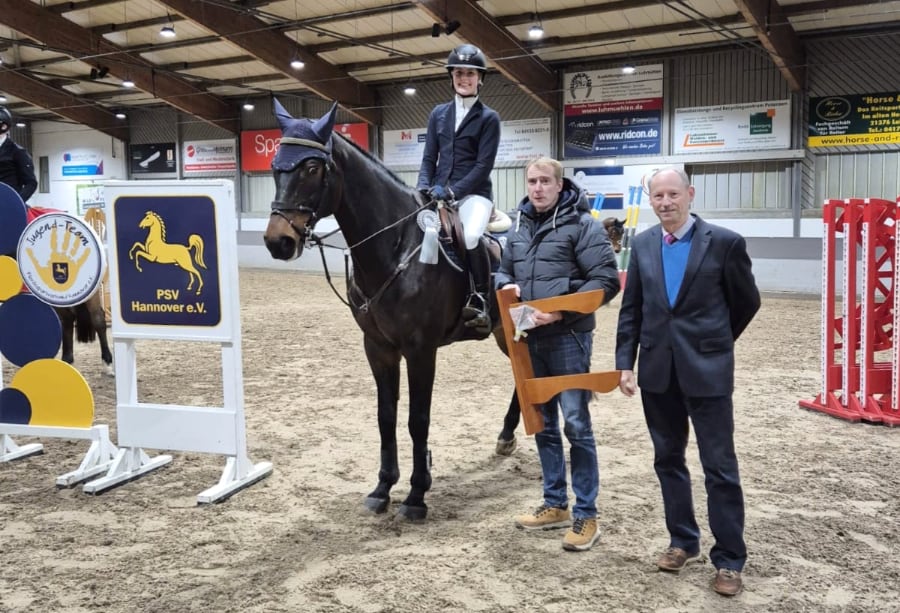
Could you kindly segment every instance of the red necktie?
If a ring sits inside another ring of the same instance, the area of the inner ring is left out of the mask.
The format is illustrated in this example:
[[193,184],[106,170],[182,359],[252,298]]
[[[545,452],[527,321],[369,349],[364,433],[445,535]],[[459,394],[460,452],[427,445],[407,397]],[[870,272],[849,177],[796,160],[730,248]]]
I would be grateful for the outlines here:
[[664,237],[666,244],[671,245],[677,241],[678,240],[676,236],[674,234],[670,233],[666,233]]

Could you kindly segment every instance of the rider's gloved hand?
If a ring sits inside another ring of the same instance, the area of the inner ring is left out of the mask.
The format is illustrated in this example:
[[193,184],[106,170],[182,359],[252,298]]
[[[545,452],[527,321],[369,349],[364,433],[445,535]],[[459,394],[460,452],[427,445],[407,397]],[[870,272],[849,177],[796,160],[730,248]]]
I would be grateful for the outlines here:
[[455,199],[452,190],[447,186],[435,185],[428,191],[432,199],[447,202],[451,202]]
[[431,191],[430,188],[422,188],[418,190],[424,202],[427,203],[432,201]]

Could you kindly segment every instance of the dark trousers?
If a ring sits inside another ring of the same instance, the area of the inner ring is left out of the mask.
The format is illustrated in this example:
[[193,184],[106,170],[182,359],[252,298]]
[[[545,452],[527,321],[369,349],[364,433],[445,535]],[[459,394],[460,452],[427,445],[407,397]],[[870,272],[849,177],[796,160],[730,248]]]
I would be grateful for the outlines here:
[[669,388],[663,395],[641,391],[643,407],[655,454],[654,465],[661,487],[667,528],[670,534],[670,545],[694,554],[699,551],[700,531],[695,518],[691,491],[690,474],[684,459],[691,420],[705,477],[709,523],[715,542],[709,556],[715,568],[742,570],[747,556],[743,535],[744,521],[744,503],[733,439],[734,426],[732,396],[710,397],[687,397],[682,394],[673,371]]

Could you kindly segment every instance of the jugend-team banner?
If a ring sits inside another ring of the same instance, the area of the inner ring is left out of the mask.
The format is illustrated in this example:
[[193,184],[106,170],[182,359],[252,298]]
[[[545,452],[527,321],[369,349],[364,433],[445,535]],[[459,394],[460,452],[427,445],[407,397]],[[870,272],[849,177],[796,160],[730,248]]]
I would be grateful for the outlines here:
[[810,98],[808,147],[814,147],[896,144],[900,142],[900,92],[877,93]]

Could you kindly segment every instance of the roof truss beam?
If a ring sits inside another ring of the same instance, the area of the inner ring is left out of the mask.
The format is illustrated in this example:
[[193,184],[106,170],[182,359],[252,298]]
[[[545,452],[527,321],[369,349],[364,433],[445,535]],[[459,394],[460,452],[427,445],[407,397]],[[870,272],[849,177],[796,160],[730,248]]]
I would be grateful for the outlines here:
[[46,83],[23,72],[15,71],[0,71],[0,89],[12,94],[32,104],[49,110],[57,115],[127,142],[129,138],[129,129],[117,120],[111,111],[85,101],[59,88]]
[[806,56],[804,47],[777,0],[733,0],[746,21],[754,31],[757,37],[784,78],[792,91],[799,92],[804,88],[806,75]]
[[[377,106],[374,92],[366,85],[354,79],[350,75],[315,55],[280,32],[271,31],[271,25],[252,15],[218,4],[185,0],[157,0],[173,10],[214,32],[290,78],[294,78],[326,100],[335,100],[349,112],[370,123],[380,123],[381,115]],[[306,63],[301,74],[290,68],[289,63],[294,56]]]
[[30,1],[12,0],[0,0],[0,12],[6,25],[53,48],[64,49],[73,58],[95,65],[102,59],[103,65],[109,68],[109,74],[119,78],[132,80],[139,89],[148,93],[187,113],[234,133],[238,131],[236,108],[225,101],[206,92],[178,76],[155,70],[155,66],[136,55],[125,52],[120,47],[65,18]]

